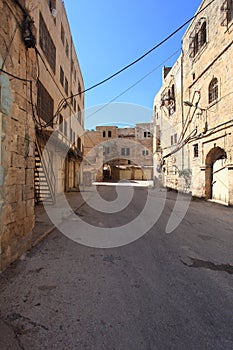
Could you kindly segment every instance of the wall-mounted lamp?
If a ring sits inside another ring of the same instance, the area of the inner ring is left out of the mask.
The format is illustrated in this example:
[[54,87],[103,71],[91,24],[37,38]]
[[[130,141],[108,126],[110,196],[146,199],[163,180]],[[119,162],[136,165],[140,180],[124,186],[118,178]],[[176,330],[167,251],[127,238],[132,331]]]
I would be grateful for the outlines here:
[[194,107],[199,109],[203,111],[206,111],[207,109],[208,108],[203,108],[198,106],[198,102],[194,104],[192,102],[188,101],[183,101],[184,105],[191,107]]

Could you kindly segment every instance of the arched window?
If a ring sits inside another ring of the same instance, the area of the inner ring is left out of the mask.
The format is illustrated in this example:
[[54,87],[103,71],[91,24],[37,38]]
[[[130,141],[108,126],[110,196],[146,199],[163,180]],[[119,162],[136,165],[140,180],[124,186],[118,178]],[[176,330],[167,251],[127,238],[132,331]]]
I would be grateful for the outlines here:
[[217,99],[218,99],[218,82],[217,78],[213,78],[210,83],[209,86],[209,103],[213,102],[214,101]]

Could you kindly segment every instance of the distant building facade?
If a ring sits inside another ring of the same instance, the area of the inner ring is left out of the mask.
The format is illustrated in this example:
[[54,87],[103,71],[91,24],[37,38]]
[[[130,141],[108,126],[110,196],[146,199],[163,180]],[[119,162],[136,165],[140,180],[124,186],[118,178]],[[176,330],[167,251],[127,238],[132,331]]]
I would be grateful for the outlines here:
[[[1,168],[0,197],[1,208],[0,249],[0,270],[2,270],[18,257],[26,250],[30,248],[33,241],[32,229],[35,222],[35,204],[43,200],[53,201],[60,192],[78,186],[82,178],[81,166],[83,145],[84,105],[84,98],[83,93],[71,98],[70,96],[84,90],[84,85],[77,57],[75,51],[63,2],[60,0],[31,2],[27,0],[8,0],[0,2],[0,10],[2,15],[0,35],[0,129],[1,141],[0,164]],[[44,147],[52,134],[53,136],[48,147]]]
[[232,97],[233,91],[233,83],[231,78],[233,71],[232,59],[233,55],[233,1],[226,1],[216,0],[208,6],[209,1],[202,1],[197,13],[200,12],[191,23],[183,37],[182,54],[172,68],[167,70],[161,89],[156,95],[154,101],[154,119],[155,135],[154,142],[155,154],[154,161],[159,171],[157,175],[164,186],[191,193],[195,196],[216,200],[229,205],[233,205],[233,121],[232,117],[233,107]]
[[[148,123],[139,123],[133,128],[119,128],[115,126],[97,126],[95,131],[87,131],[85,134],[85,138],[84,142],[85,146],[85,163],[93,164],[93,155],[101,151],[103,155],[99,158],[98,165],[99,172],[96,180],[93,174],[92,181],[99,181],[101,177],[106,180],[109,179],[116,181],[123,180],[151,180],[153,172],[152,170],[153,164],[152,147],[153,149],[152,124]],[[86,167],[87,172],[90,170]]]

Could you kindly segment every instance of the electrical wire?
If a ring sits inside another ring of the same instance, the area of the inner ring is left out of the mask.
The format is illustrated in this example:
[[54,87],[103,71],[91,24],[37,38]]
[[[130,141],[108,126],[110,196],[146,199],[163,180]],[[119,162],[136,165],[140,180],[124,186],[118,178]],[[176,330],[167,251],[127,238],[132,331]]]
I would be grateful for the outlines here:
[[1,72],[15,79],[26,82],[31,82],[31,80],[23,78],[21,78],[4,70],[5,69],[0,68],[0,72]]
[[168,61],[180,51],[180,49],[178,49],[171,55],[149,72],[133,84],[121,93],[112,99],[106,104],[105,104],[97,110],[91,114],[86,118],[86,120],[106,107],[129,91],[141,82],[158,69],[160,68]]
[[123,72],[143,59],[156,49],[161,46],[177,33],[184,27],[201,13],[212,4],[215,0],[211,0],[208,4],[199,11],[193,16],[190,18],[175,30],[171,33],[164,39],[157,44],[145,53],[135,60],[122,68],[113,74],[104,79],[103,80],[76,94],[74,94],[68,97],[63,99],[60,103],[64,102],[64,104],[70,99],[77,96],[89,91],[103,84],[112,79]]

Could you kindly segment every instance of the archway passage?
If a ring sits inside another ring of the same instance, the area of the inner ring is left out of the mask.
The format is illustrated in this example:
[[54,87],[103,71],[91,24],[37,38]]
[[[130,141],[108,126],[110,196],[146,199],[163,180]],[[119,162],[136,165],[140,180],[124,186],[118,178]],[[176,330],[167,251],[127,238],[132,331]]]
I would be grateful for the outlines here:
[[[212,199],[213,197],[213,186],[214,184],[216,188],[216,179],[220,179],[220,172],[218,175],[215,180],[214,177],[214,173],[213,169],[215,164],[216,171],[221,171],[221,167],[218,166],[220,165],[216,163],[217,161],[222,159],[226,159],[226,154],[225,150],[217,146],[218,147],[213,147],[208,153],[206,157],[206,161],[205,180],[205,190],[206,198],[208,199]],[[219,183],[219,187],[221,185],[220,181]],[[226,186],[226,183],[222,185]]]

